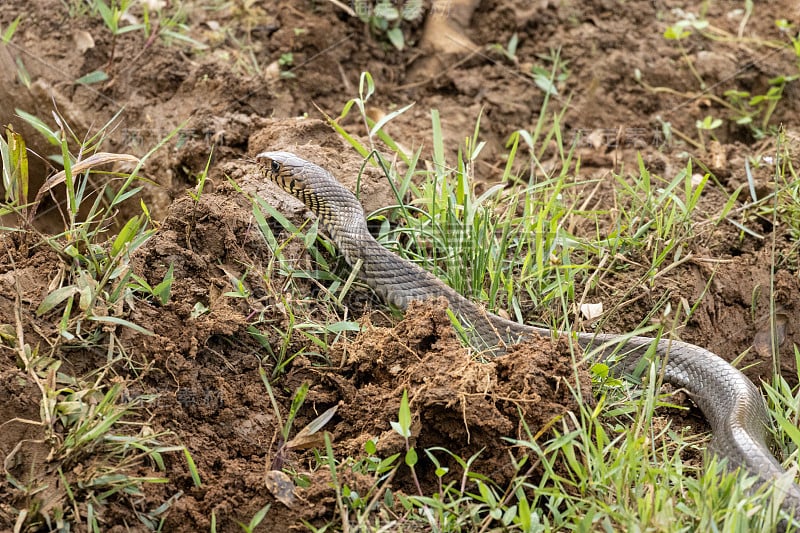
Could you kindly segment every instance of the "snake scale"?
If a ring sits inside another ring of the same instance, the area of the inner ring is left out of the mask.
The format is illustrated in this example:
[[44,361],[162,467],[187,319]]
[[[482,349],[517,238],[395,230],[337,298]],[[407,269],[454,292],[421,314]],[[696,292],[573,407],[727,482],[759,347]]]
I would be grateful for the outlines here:
[[[289,152],[263,152],[256,156],[265,177],[304,203],[315,214],[350,266],[362,261],[359,274],[384,301],[405,310],[411,301],[444,296],[453,312],[470,327],[473,335],[489,346],[517,342],[521,337],[535,335],[552,336],[550,329],[520,324],[490,313],[461,295],[430,273],[385,249],[369,234],[363,208],[355,196],[324,169]],[[711,449],[721,458],[727,459],[730,468],[740,467],[767,483],[773,483],[786,473],[767,447],[765,439],[770,420],[761,393],[746,376],[720,357],[703,348],[676,340],[660,339],[654,349],[663,366],[663,380],[686,390],[708,420],[713,434]],[[631,368],[643,357],[654,342],[651,338],[610,334],[576,333],[577,342],[584,350],[600,345],[599,358],[618,350],[623,354],[622,365]],[[783,497],[782,507],[796,519],[800,521],[800,488],[797,484],[775,483],[776,498]]]

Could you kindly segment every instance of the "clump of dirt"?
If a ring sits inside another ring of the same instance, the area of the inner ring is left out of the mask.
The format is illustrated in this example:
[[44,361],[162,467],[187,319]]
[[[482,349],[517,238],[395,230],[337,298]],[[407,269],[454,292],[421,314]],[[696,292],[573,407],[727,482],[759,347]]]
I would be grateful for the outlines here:
[[[171,264],[175,275],[170,302],[162,306],[142,301],[127,312],[128,319],[155,333],[146,337],[124,328],[117,332],[134,361],[136,376],[126,366],[114,369],[121,377],[136,378],[125,394],[131,399],[156,395],[158,399],[147,402],[148,424],[156,431],[169,430],[190,451],[202,476],[203,486],[195,487],[185,464],[179,457],[166,457],[173,489],[184,492],[174,503],[167,520],[173,529],[208,527],[212,511],[223,524],[253,515],[268,502],[276,503],[269,520],[275,525],[330,519],[331,507],[317,505],[333,497],[324,473],[307,472],[311,485],[297,492],[301,507],[286,509],[276,502],[264,485],[264,472],[273,463],[279,444],[277,419],[258,373],[259,366],[272,364],[246,329],[249,315],[262,312],[280,328],[286,318],[278,309],[272,288],[258,275],[247,277],[258,310],[242,304],[244,300],[221,297],[247,264],[254,274],[268,263],[272,255],[252,223],[248,200],[223,186],[195,201],[187,196],[174,202],[158,233],[134,255],[132,267],[152,285],[160,281]],[[406,450],[404,441],[389,426],[396,418],[403,389],[408,391],[414,420],[411,444],[421,450],[439,445],[464,458],[483,450],[478,469],[501,484],[514,475],[502,437],[524,437],[523,422],[534,432],[577,406],[572,390],[590,391],[586,369],[576,371],[567,344],[546,339],[534,339],[487,363],[472,359],[455,336],[443,302],[415,305],[395,328],[366,327],[354,340],[340,343],[328,357],[340,367],[324,367],[302,355],[293,362],[275,390],[280,404],[288,405],[290,394],[303,382],[311,388],[294,427],[301,428],[323,410],[338,404],[338,412],[327,428],[333,434],[336,457],[363,456],[365,441],[376,440],[381,458]],[[49,446],[33,437],[40,435],[37,390],[18,370],[6,369],[2,395],[17,399],[6,403],[3,419],[11,428],[30,420],[24,428],[30,445],[13,450],[20,432],[1,448],[33,481],[42,481],[44,473],[31,466],[45,467]],[[26,264],[58,264],[58,259],[44,249],[4,275],[0,322],[12,324],[16,284],[30,274]],[[87,370],[99,361],[98,355],[73,353],[67,362],[74,371]],[[395,490],[415,491],[407,471],[394,480]],[[301,470],[309,458],[298,451],[283,460]],[[436,479],[424,461],[417,473],[428,488]],[[27,295],[21,313],[33,322],[34,295]],[[165,500],[174,494],[149,486],[148,498]],[[105,510],[104,520],[115,523],[114,507]],[[372,481],[353,473],[355,486]],[[45,289],[35,283],[26,283],[26,291]],[[450,457],[441,457],[442,464],[452,464]],[[206,310],[196,313],[198,303]]]
[[[333,429],[338,448],[346,455],[362,455],[367,440],[376,440],[379,457],[405,452],[405,442],[390,426],[389,421],[396,420],[402,391],[407,391],[414,420],[410,444],[421,450],[434,447],[445,448],[465,459],[482,450],[478,470],[502,484],[513,476],[506,447],[500,445],[503,437],[529,438],[523,427],[545,428],[569,410],[577,411],[576,390],[588,394],[592,386],[586,368],[579,365],[577,371],[567,342],[538,338],[515,346],[505,355],[483,362],[472,358],[456,337],[446,310],[446,301],[414,303],[399,324],[393,328],[367,328],[350,344],[338,347],[332,356],[341,355],[345,365],[322,378],[328,386],[309,395],[319,411],[337,404],[340,421]],[[319,379],[319,370],[303,359],[294,366],[288,381]],[[430,463],[422,468],[422,478],[433,485],[435,481]],[[442,463],[458,469],[449,457],[442,457]],[[407,483],[408,479],[402,476],[395,482]]]

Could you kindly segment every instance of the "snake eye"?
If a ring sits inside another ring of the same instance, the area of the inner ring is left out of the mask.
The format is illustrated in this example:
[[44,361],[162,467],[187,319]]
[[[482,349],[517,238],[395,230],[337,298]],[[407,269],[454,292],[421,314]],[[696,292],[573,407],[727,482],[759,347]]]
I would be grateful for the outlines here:
[[281,166],[279,162],[275,160],[271,160],[271,171],[277,174],[280,170]]

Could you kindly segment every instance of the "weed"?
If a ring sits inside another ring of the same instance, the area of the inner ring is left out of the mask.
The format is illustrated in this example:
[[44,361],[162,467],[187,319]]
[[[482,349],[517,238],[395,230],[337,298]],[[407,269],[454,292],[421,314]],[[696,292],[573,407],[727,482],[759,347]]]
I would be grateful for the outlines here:
[[519,46],[519,38],[517,33],[515,31],[509,39],[508,43],[504,46],[500,44],[494,44],[490,46],[490,49],[501,54],[512,63],[518,64],[518,59],[516,55],[518,44]]
[[[9,48],[9,44],[13,38],[22,19],[22,15],[20,15],[4,29],[0,27],[0,44],[4,50]],[[31,86],[31,78],[23,62],[21,57],[17,55],[13,57],[17,67],[17,78],[23,86],[30,90]]]
[[267,504],[258,511],[251,519],[248,524],[237,522],[244,532],[248,533],[252,533],[255,529],[263,520],[266,516],[271,507],[271,504]]
[[[729,89],[718,95],[711,91],[714,87],[707,88],[705,82],[697,71],[682,42],[696,33],[703,38],[711,40],[720,40],[732,43],[736,46],[752,46],[741,36],[753,7],[752,2],[746,2],[747,8],[740,25],[738,35],[733,35],[719,28],[711,26],[704,17],[681,11],[676,11],[680,18],[675,24],[669,26],[664,33],[665,38],[676,42],[685,63],[698,81],[700,92],[696,94],[682,94],[667,87],[651,87],[642,80],[640,72],[636,71],[636,79],[650,91],[677,94],[687,98],[696,98],[701,96],[710,100],[725,110],[729,114],[727,118],[737,125],[747,127],[756,140],[776,133],[776,127],[772,124],[773,116],[784,95],[787,86],[797,80],[800,76],[797,72],[786,73],[767,80],[768,89],[762,94],[756,94],[740,88]],[[756,41],[756,44],[771,49],[791,49],[797,59],[797,67],[800,72],[800,42],[791,24],[784,20],[779,20],[775,23],[787,37],[788,42]],[[686,135],[676,131],[674,133],[696,148],[705,149],[705,134],[722,125],[721,119],[710,116],[696,123],[700,142],[695,142]]]
[[[170,15],[159,8],[153,11],[148,2],[135,2],[131,0],[72,0],[67,4],[70,17],[93,15],[99,16],[112,38],[106,67],[83,76],[76,83],[90,84],[105,81],[109,77],[106,71],[114,64],[117,42],[120,36],[133,32],[141,32],[147,40],[143,50],[148,48],[155,38],[160,38],[166,43],[179,42],[197,49],[203,49],[207,46],[187,36],[188,27],[184,23],[186,16],[178,6]],[[133,13],[141,8],[141,22]],[[64,4],[68,0],[61,0]]]
[[291,70],[294,63],[294,58],[292,52],[287,52],[282,54],[278,60],[278,64],[281,68],[281,77],[287,79],[296,77],[295,75]]
[[372,4],[369,0],[358,0],[354,4],[356,14],[373,35],[386,38],[397,50],[404,50],[406,42],[402,27],[403,23],[414,22],[422,16],[424,3],[420,0],[405,0],[399,8],[392,0],[377,0]]
[[418,461],[418,456],[415,448],[410,445],[411,429],[411,424],[412,420],[408,397],[408,391],[404,390],[401,398],[397,421],[390,422],[392,429],[404,439],[406,450],[404,461],[406,465],[410,470],[419,494],[423,495],[416,472],[415,467]]
[[[359,331],[361,326],[341,315],[347,311],[342,302],[353,284],[355,274],[351,272],[347,278],[343,278],[336,273],[335,265],[328,262],[326,256],[333,255],[333,245],[319,237],[316,221],[304,231],[295,225],[260,197],[251,197],[254,221],[274,255],[263,272],[262,279],[268,287],[274,286],[275,279],[284,279],[285,286],[274,290],[274,295],[285,315],[285,323],[279,326],[269,323],[261,312],[248,327],[248,331],[273,359],[273,378],[282,374],[293,359],[302,354],[307,354],[327,362],[327,354],[332,346],[343,339],[349,333]],[[294,261],[284,257],[283,250],[294,241],[300,241],[320,267],[310,271],[294,268]],[[302,310],[303,316],[296,315],[302,308],[303,302],[311,302],[328,317],[324,322],[311,318],[308,311]],[[242,278],[231,278],[234,290],[228,295],[246,299],[250,297]],[[289,235],[284,241],[280,242],[268,219],[275,221]],[[298,336],[311,344],[315,351],[310,351],[304,347],[294,351],[293,346]],[[318,297],[309,299],[307,287],[309,282],[320,291]],[[290,302],[286,297],[286,292],[299,295],[297,300]],[[271,333],[278,334],[278,342],[274,341]]]
[[705,90],[706,84],[694,66],[683,44],[683,40],[692,35],[695,30],[703,30],[709,27],[708,21],[703,18],[698,18],[692,13],[683,13],[684,17],[671,26],[668,26],[664,33],[664,39],[675,41],[678,46],[684,61],[700,85],[701,90]]
[[779,76],[768,80],[769,88],[765,94],[755,95],[743,90],[727,90],[724,95],[729,104],[736,124],[748,126],[756,139],[761,139],[768,135],[774,135],[776,131],[770,131],[770,122],[776,108],[783,96],[787,84],[797,80],[800,75],[793,75],[789,76]]
[[9,24],[7,28],[6,28],[0,32],[0,41],[4,44],[8,44],[11,40],[18,26],[22,19],[22,15],[19,15],[16,19]]
[[702,120],[696,120],[696,127],[700,141],[700,144],[704,151],[706,151],[706,145],[705,138],[706,134],[710,135],[713,140],[717,140],[713,133],[713,131],[722,125],[722,120],[708,115]]

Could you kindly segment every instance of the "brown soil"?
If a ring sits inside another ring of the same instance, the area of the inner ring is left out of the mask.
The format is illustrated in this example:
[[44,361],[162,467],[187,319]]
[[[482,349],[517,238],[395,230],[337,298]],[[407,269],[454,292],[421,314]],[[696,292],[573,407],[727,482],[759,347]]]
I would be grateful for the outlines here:
[[[262,364],[270,374],[274,362],[246,330],[256,313],[281,330],[289,322],[279,297],[284,279],[264,276],[273,254],[255,226],[249,202],[227,182],[230,177],[299,224],[309,215],[294,201],[262,182],[247,158],[267,148],[293,151],[327,168],[352,187],[362,161],[319,117],[337,115],[347,100],[357,95],[359,73],[370,70],[379,87],[371,103],[379,113],[417,103],[387,126],[392,136],[410,147],[431,145],[430,108],[439,109],[448,147],[471,135],[479,114],[485,147],[478,162],[479,187],[500,177],[505,139],[515,130],[534,127],[544,95],[525,72],[558,47],[570,73],[556,100],[572,99],[562,122],[567,136],[579,136],[580,178],[599,180],[589,205],[609,208],[614,176],[636,168],[637,151],[651,171],[670,178],[686,165],[686,151],[716,174],[700,208],[715,210],[728,192],[746,183],[744,158],[775,154],[771,144],[754,140],[747,129],[726,121],[708,151],[663,139],[660,120],[670,122],[674,130],[691,134],[698,119],[727,112],[711,98],[687,96],[701,91],[690,64],[717,96],[732,88],[763,94],[771,77],[797,73],[796,59],[788,51],[692,36],[684,41],[685,55],[661,34],[690,5],[674,1],[529,2],[520,0],[483,0],[465,32],[482,48],[520,36],[515,62],[493,51],[462,58],[446,57],[435,78],[420,78],[421,49],[395,51],[366,34],[361,23],[326,2],[270,0],[245,9],[235,2],[216,12],[188,3],[190,36],[211,45],[203,52],[131,31],[114,40],[96,16],[69,17],[62,3],[17,0],[0,4],[0,29],[23,13],[23,20],[10,46],[0,48],[1,120],[22,131],[37,154],[48,156],[54,150],[11,112],[17,107],[48,120],[54,103],[80,138],[120,113],[102,150],[142,155],[182,123],[184,129],[146,162],[145,175],[155,183],[141,194],[159,224],[157,235],[135,254],[134,270],[155,285],[173,264],[175,280],[169,304],[159,306],[142,301],[120,310],[120,316],[156,333],[149,337],[121,327],[115,331],[133,363],[116,371],[130,399],[157,394],[141,415],[154,432],[169,430],[192,454],[204,483],[195,488],[182,456],[164,455],[171,484],[149,486],[135,508],[149,511],[180,492],[167,515],[165,531],[209,529],[213,512],[219,531],[232,531],[271,502],[263,531],[302,529],[302,519],[321,527],[336,511],[327,469],[309,470],[311,451],[281,449],[279,423],[258,371]],[[441,303],[414,306],[400,322],[386,318],[379,303],[363,290],[347,309],[365,328],[336,342],[325,367],[299,335],[290,348],[309,352],[294,359],[274,389],[284,418],[294,390],[306,382],[310,393],[293,426],[299,430],[328,408],[339,407],[328,426],[337,457],[363,457],[365,442],[377,439],[379,457],[404,452],[404,443],[392,430],[403,390],[408,390],[414,416],[412,442],[419,450],[439,446],[466,458],[482,450],[477,469],[501,484],[514,475],[504,437],[524,437],[526,424],[534,434],[577,406],[573,389],[591,398],[587,369],[575,366],[568,345],[542,340],[525,344],[486,364],[471,359],[455,337]],[[757,220],[765,239],[750,238],[728,223],[698,225],[690,259],[647,286],[639,283],[647,258],[629,257],[589,293],[615,309],[601,326],[607,331],[630,331],[665,296],[674,308],[701,301],[680,337],[731,359],[747,352],[740,364],[755,381],[772,378],[767,318],[775,305],[782,328],[781,373],[793,383],[797,378],[792,346],[800,340],[797,257],[788,231]],[[36,317],[36,308],[61,275],[59,257],[32,237],[7,232],[0,242],[0,326],[46,352],[51,346],[65,373],[78,376],[106,363],[106,353],[58,339],[56,313]],[[66,501],[65,490],[47,455],[51,449],[39,425],[41,390],[19,367],[15,350],[3,341],[0,363],[0,449],[7,472],[19,480],[49,487],[30,497],[8,483],[0,484],[0,529],[12,529],[17,509],[38,498],[45,506]],[[767,10],[800,25],[800,8],[795,0],[777,0],[751,17],[744,34],[764,40],[784,40]],[[279,502],[266,483],[268,470],[288,466],[309,479],[290,508]],[[798,84],[790,83],[775,113],[797,155]],[[710,2],[707,17],[714,27],[736,34],[741,1]],[[369,169],[360,184],[367,210],[393,203],[392,191]],[[122,499],[101,512],[107,528],[142,528]],[[63,231],[57,194],[43,205],[36,227],[43,232]],[[185,194],[212,155],[209,184],[197,203]],[[252,299],[223,296],[247,268]],[[275,60],[284,52],[293,52],[293,78],[277,76]],[[99,68],[110,74],[106,82],[86,86],[72,81]],[[28,90],[12,76],[18,58],[35,81]],[[291,243],[283,253],[304,265],[311,261],[300,243]],[[413,479],[402,473],[392,480],[393,490],[414,492]],[[425,487],[436,483],[429,461],[417,470]],[[34,182],[43,183],[49,164],[33,160]],[[347,484],[365,494],[372,481],[355,475]],[[768,190],[771,170],[755,169],[757,184]],[[575,232],[593,235],[599,228],[576,218]],[[75,45],[88,32],[95,44],[80,53]],[[353,132],[363,131],[352,114],[341,124]],[[532,322],[555,310],[527,309]],[[420,26],[408,29],[411,40],[420,38]],[[198,301],[209,311],[193,317]],[[267,341],[279,347],[281,338],[275,332]],[[91,458],[72,468],[91,469]]]

